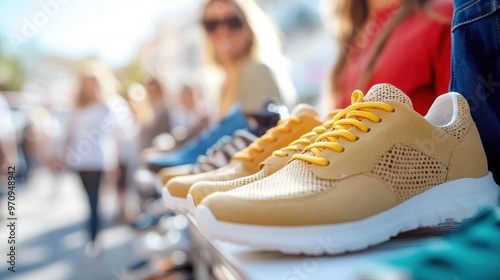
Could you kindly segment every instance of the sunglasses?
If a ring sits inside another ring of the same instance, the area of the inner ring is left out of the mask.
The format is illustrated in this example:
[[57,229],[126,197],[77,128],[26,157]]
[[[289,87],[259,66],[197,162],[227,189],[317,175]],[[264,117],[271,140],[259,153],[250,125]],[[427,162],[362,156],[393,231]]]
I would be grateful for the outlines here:
[[226,18],[227,19],[217,20],[211,19],[203,20],[202,23],[204,27],[207,32],[212,32],[216,31],[219,26],[223,24],[224,25],[231,30],[237,30],[242,28],[243,27],[243,23],[241,19],[239,17],[235,16],[234,17]]

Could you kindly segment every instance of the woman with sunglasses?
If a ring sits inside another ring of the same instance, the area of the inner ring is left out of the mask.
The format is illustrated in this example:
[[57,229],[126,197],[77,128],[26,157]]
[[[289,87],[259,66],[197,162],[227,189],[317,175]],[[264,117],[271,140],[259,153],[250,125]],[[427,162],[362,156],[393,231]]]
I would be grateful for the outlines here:
[[206,65],[220,73],[223,81],[219,83],[217,91],[219,116],[224,117],[235,104],[240,103],[243,113],[252,113],[260,110],[266,100],[273,99],[290,107],[294,105],[295,99],[295,92],[291,83],[284,72],[279,70],[283,63],[277,31],[262,11],[253,0],[208,0],[202,10],[202,24],[206,33],[205,52]]
[[339,47],[338,58],[333,68],[331,79],[331,88],[329,96],[331,108],[344,107],[349,105],[352,90],[357,88],[366,92],[373,84],[383,83],[391,83],[409,95],[417,112],[425,114],[437,96],[447,92],[450,78],[451,38],[451,21],[453,13],[453,4],[451,0],[366,0],[360,1],[342,0],[330,1],[333,5],[331,21],[336,40]]
[[200,155],[205,155],[210,147],[216,143],[221,137],[232,134],[239,129],[247,129],[259,136],[269,128],[275,125],[279,117],[277,113],[269,110],[269,102],[273,101],[291,108],[295,102],[295,92],[290,80],[283,70],[283,63],[277,31],[262,11],[253,0],[207,0],[202,7],[201,23],[204,28],[206,36],[204,51],[204,70],[208,82],[205,90],[209,100],[215,103],[208,107],[217,122],[198,136],[177,149],[168,153],[152,156],[147,161],[148,169],[154,172],[170,167],[194,164]]

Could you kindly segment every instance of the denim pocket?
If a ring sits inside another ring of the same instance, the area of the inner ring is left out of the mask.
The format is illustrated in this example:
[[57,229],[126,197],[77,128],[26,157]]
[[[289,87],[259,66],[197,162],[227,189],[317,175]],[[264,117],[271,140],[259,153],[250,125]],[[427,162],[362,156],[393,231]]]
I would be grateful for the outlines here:
[[455,12],[454,14],[452,31],[461,26],[471,23],[488,16],[492,14],[500,8],[499,5],[500,0],[455,0]]

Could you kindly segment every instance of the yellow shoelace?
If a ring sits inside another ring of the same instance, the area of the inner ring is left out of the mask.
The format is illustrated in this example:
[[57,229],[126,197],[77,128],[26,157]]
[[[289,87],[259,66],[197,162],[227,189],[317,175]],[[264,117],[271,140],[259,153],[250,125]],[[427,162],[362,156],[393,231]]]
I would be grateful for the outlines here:
[[376,108],[389,112],[394,112],[394,108],[387,103],[379,102],[360,102],[363,98],[363,94],[360,90],[355,90],[352,95],[352,100],[359,100],[340,112],[333,118],[334,122],[332,128],[332,130],[321,135],[315,140],[315,143],[311,144],[304,149],[304,151],[310,151],[315,155],[301,154],[297,154],[292,157],[292,159],[298,159],[321,166],[326,166],[330,163],[327,159],[319,157],[318,156],[323,149],[328,149],[339,153],[344,151],[344,147],[337,141],[341,137],[351,142],[357,141],[358,137],[348,130],[352,127],[355,127],[359,130],[365,133],[369,132],[371,130],[361,120],[366,119],[378,124],[382,119],[371,111]]
[[[289,155],[288,151],[295,153],[301,152],[304,148],[311,144],[312,144],[312,139],[319,134],[321,134],[333,128],[334,123],[346,115],[342,113],[346,110],[338,110],[334,116],[331,120],[327,121],[320,126],[313,128],[312,131],[307,133],[303,135],[298,139],[294,141],[287,146],[279,150],[274,151],[272,155],[279,157],[285,157]],[[362,92],[356,89],[351,96],[351,105],[362,101],[364,96]]]
[[315,136],[319,134],[323,133],[328,130],[333,126],[334,121],[331,120],[324,123],[320,126],[313,128],[311,132],[306,133],[296,140],[292,142],[287,146],[279,150],[274,151],[273,156],[284,157],[288,156],[287,151],[291,151],[295,153],[302,151],[303,148],[311,144],[311,139]]
[[285,134],[291,131],[290,127],[302,123],[302,120],[296,116],[292,116],[285,120],[280,120],[277,125],[273,128],[269,129],[265,134],[256,140],[245,149],[233,155],[232,159],[244,160],[249,162],[253,161],[252,154],[256,153],[260,153],[264,151],[266,143],[271,143],[277,141],[277,136],[280,134]]

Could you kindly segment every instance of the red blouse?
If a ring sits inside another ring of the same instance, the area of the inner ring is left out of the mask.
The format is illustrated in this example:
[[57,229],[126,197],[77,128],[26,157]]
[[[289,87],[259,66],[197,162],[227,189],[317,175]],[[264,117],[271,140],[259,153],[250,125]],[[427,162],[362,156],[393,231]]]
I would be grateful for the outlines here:
[[363,88],[359,83],[372,46],[378,34],[396,11],[398,7],[392,6],[374,13],[367,24],[365,34],[361,35],[357,41],[351,48],[344,68],[341,74],[338,87],[339,97],[337,104],[344,108],[350,105],[350,96],[353,90],[359,89],[365,92],[372,86],[379,83],[389,83],[399,88],[411,98],[415,110],[424,116],[437,96],[447,92],[450,77],[451,37],[451,21],[453,13],[453,4],[451,0],[435,1],[423,10],[411,15],[397,26],[389,37],[384,47],[378,57],[367,83]]

